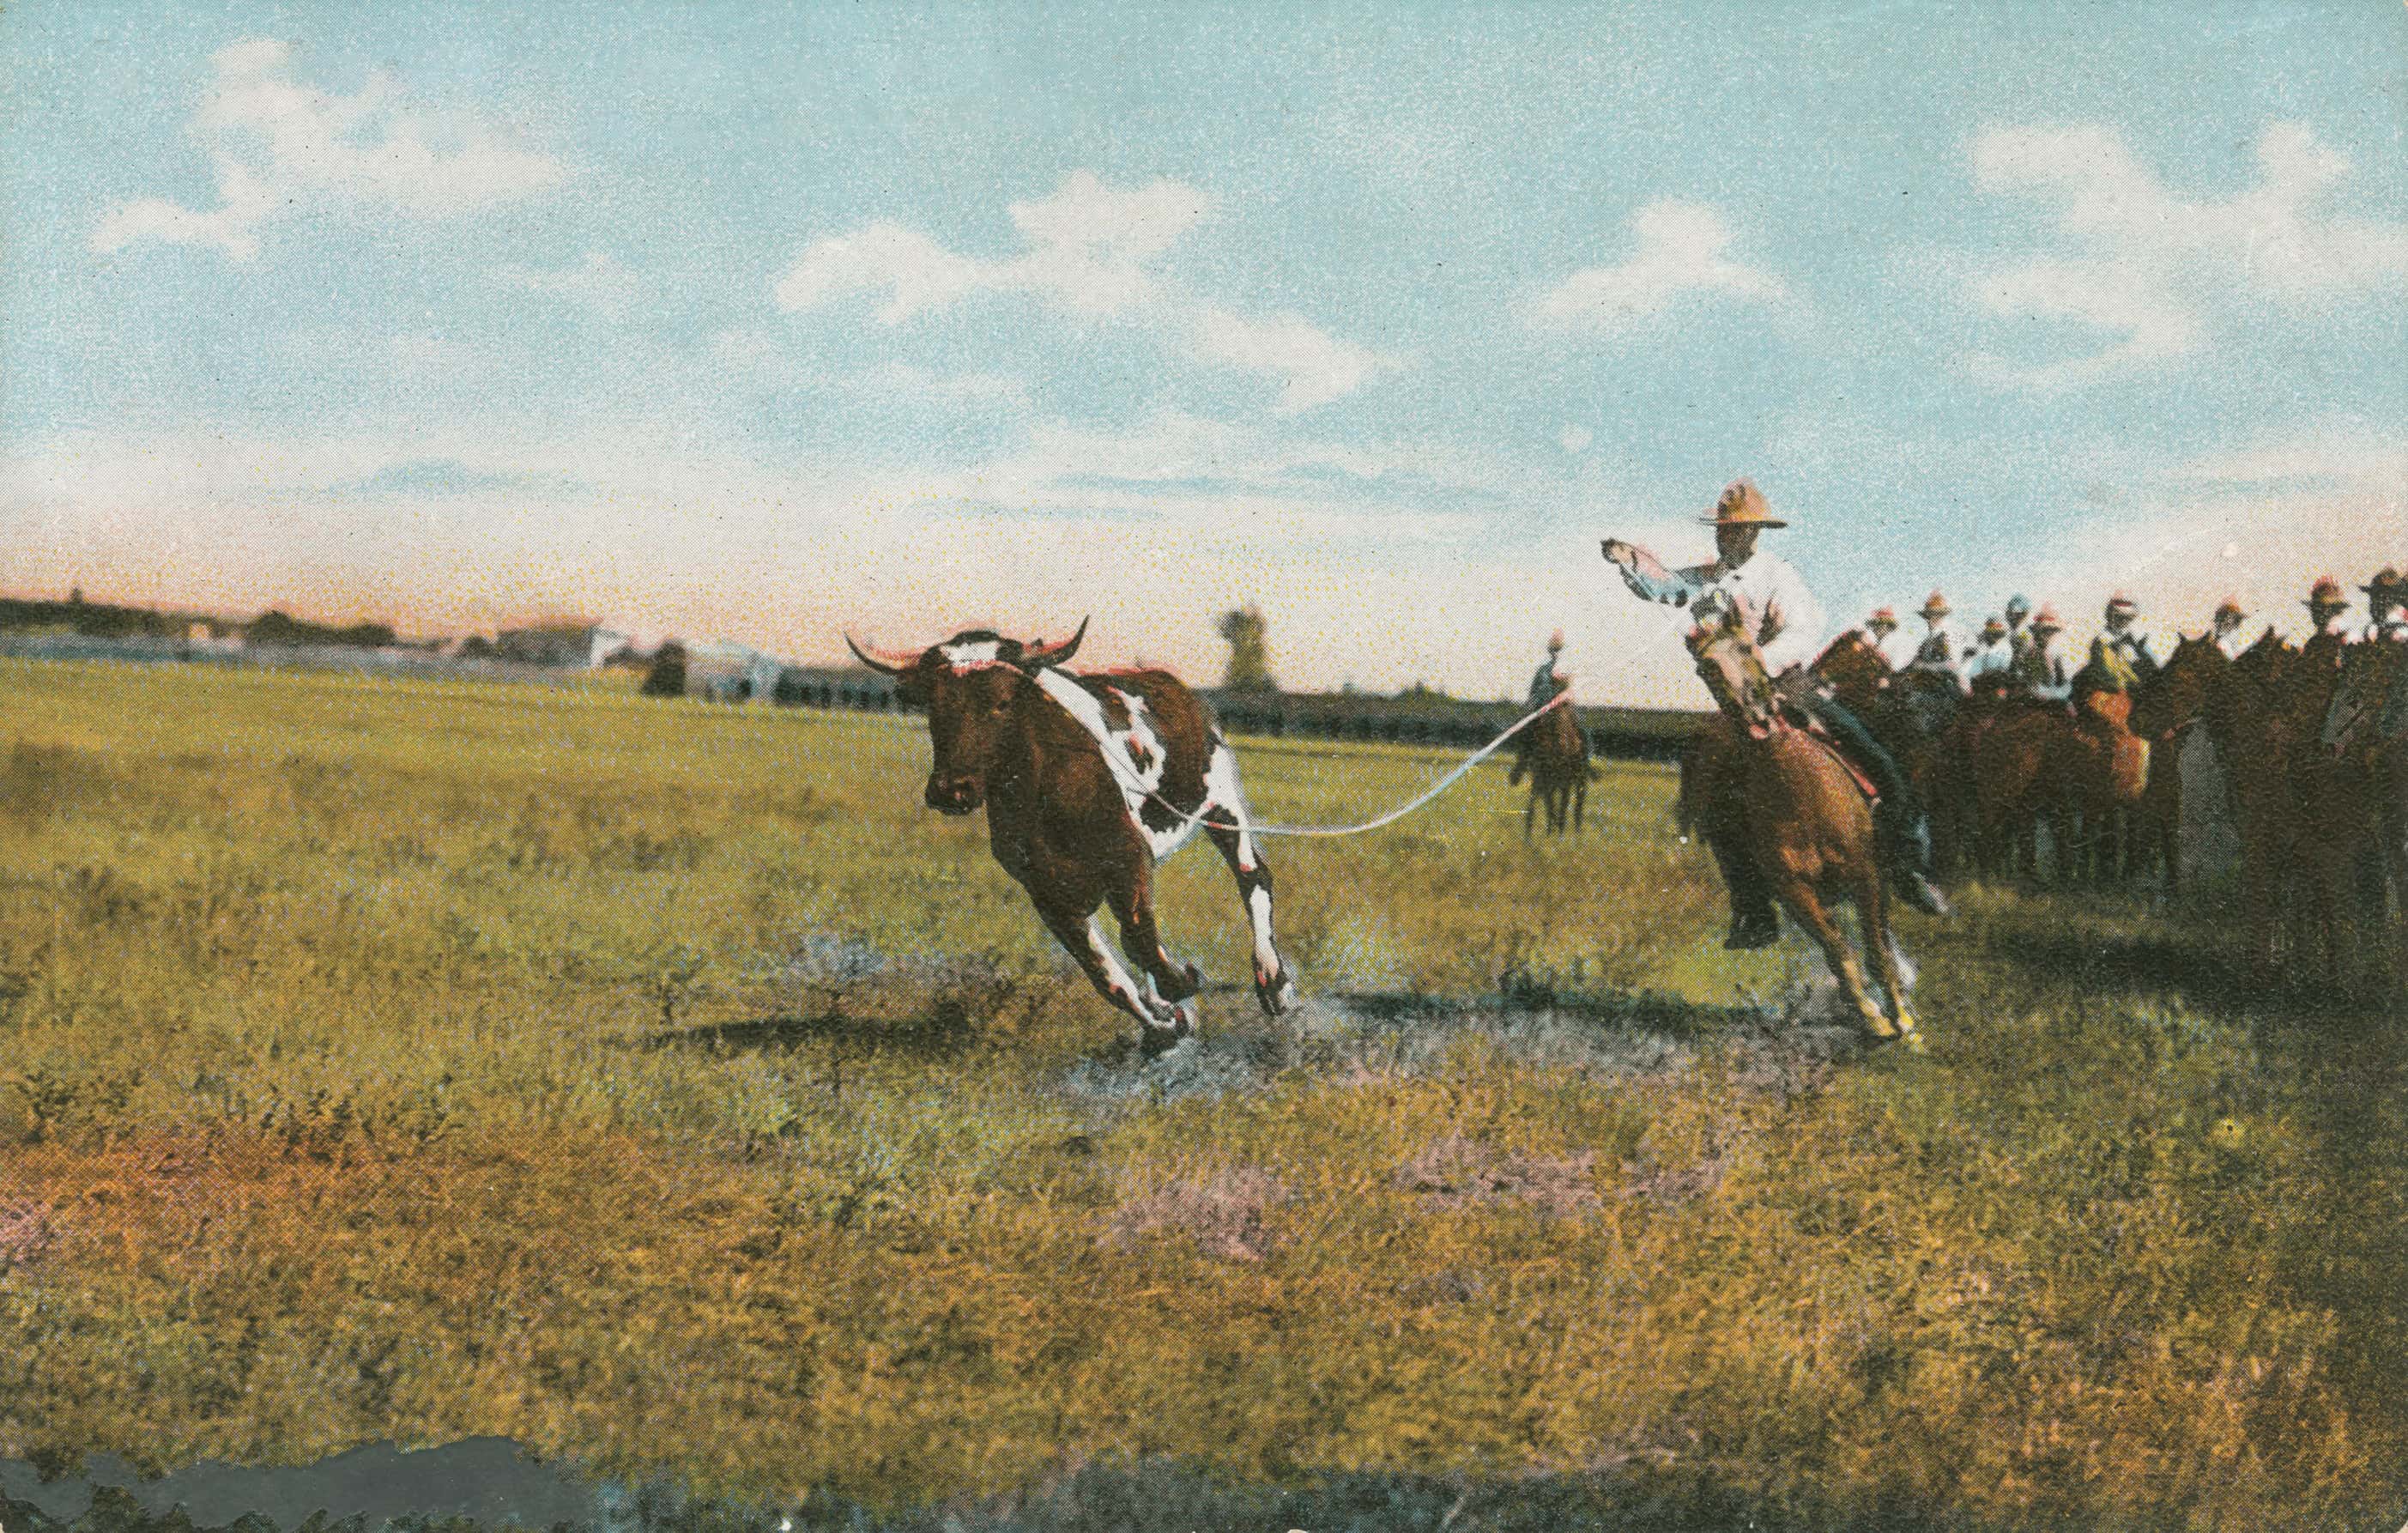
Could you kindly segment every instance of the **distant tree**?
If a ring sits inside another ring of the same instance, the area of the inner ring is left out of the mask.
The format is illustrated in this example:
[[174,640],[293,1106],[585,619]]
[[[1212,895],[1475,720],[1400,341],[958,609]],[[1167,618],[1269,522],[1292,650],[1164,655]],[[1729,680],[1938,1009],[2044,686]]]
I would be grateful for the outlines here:
[[71,588],[68,599],[69,606],[81,606],[84,602],[84,597],[79,585]]
[[461,641],[455,652],[457,658],[473,660],[492,658],[495,652],[495,647],[493,641],[480,635],[472,634]]
[[651,668],[641,689],[642,695],[650,696],[684,696],[687,684],[687,652],[680,642],[672,639],[664,641],[655,652]]
[[1224,685],[1226,691],[1240,693],[1268,693],[1278,689],[1268,664],[1267,622],[1259,608],[1252,604],[1224,613],[1218,622],[1218,633],[1232,648]]

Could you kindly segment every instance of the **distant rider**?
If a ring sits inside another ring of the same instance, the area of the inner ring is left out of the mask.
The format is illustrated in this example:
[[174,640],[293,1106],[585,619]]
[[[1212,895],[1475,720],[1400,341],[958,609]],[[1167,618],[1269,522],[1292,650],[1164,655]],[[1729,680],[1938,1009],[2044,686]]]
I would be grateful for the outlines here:
[[[1704,524],[1715,527],[1716,559],[1707,564],[1672,571],[1646,551],[1618,539],[1603,540],[1603,557],[1619,567],[1627,588],[1646,599],[1684,607],[1710,593],[1728,602],[1751,623],[1763,663],[1787,704],[1817,722],[1865,770],[1880,795],[1874,820],[1893,884],[1908,902],[1931,914],[1947,914],[1948,905],[1933,883],[1928,823],[1910,780],[1859,721],[1818,688],[1807,667],[1817,654],[1823,612],[1803,580],[1789,564],[1756,548],[1762,531],[1784,527],[1753,482],[1742,478],[1726,488]],[[1727,947],[1760,947],[1778,939],[1770,896],[1760,888],[1732,888],[1733,926]],[[1725,860],[1726,872],[1735,865],[1753,866],[1742,858]]]
[[2247,613],[2236,596],[2227,595],[2213,615],[2213,641],[2228,660],[2237,659],[2246,644],[2243,632]]
[[1952,610],[1941,591],[1933,590],[1919,613],[1927,623],[1927,633],[1907,668],[1944,676],[1961,694],[1967,685],[1955,638],[1945,623]]
[[2027,647],[2013,670],[2018,695],[2045,705],[2062,705],[2071,698],[2072,671],[2057,641],[2063,628],[2052,607],[2043,606],[2032,618]]
[[2408,644],[2408,580],[2395,567],[2386,566],[2376,574],[2363,589],[2368,598],[2370,615],[2365,636],[2368,640]]

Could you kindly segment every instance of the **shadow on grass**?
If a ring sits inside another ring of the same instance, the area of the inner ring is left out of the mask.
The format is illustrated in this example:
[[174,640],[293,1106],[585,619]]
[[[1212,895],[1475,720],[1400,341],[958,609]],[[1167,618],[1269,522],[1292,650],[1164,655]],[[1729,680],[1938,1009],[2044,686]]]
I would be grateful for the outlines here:
[[1989,933],[1985,946],[1998,956],[2039,970],[2057,981],[2091,992],[2139,997],[2172,995],[2208,1010],[2228,1012],[2251,999],[2243,972],[2202,938],[2113,931],[2077,918],[2045,925],[2006,924]]
[[835,1009],[810,1014],[783,1013],[699,1026],[655,1031],[644,1039],[645,1048],[691,1050],[707,1053],[779,1052],[807,1047],[835,1047],[855,1057],[885,1053],[922,1061],[955,1058],[977,1043],[980,1031],[966,1004],[942,997],[924,1009],[901,1018],[855,1016]]
[[514,1457],[509,1444],[492,1440],[400,1454],[386,1447],[365,1448],[310,1468],[252,1470],[208,1464],[150,1483],[103,1473],[103,1483],[34,1483],[27,1467],[0,1464],[0,1517],[17,1533],[188,1533],[197,1528],[236,1527],[250,1533],[327,1527],[456,1533],[521,1525],[610,1533],[1190,1533],[1198,1528],[1303,1528],[1318,1533],[1435,1533],[1472,1526],[1498,1533],[1606,1526],[1630,1533],[1703,1533],[1735,1528],[1867,1533],[1989,1533],[1999,1526],[1875,1492],[1841,1501],[1799,1489],[1774,1497],[1666,1456],[1619,1455],[1588,1471],[1494,1479],[1383,1471],[1295,1477],[1292,1485],[1245,1483],[1168,1460],[1094,1462],[999,1497],[882,1512],[838,1495],[814,1494],[799,1505],[695,1497],[658,1481],[633,1488]]

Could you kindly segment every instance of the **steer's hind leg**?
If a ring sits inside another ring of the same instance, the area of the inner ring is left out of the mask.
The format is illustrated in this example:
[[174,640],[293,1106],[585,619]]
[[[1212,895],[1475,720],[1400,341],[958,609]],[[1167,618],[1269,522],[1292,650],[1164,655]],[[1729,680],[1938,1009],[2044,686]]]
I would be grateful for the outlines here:
[[1253,953],[1254,983],[1258,1001],[1268,1015],[1281,1016],[1297,1005],[1297,994],[1293,974],[1278,950],[1274,937],[1272,879],[1268,865],[1262,859],[1238,781],[1234,757],[1226,743],[1214,738],[1206,777],[1208,797],[1203,821],[1207,833],[1232,870],[1240,898],[1247,910]]

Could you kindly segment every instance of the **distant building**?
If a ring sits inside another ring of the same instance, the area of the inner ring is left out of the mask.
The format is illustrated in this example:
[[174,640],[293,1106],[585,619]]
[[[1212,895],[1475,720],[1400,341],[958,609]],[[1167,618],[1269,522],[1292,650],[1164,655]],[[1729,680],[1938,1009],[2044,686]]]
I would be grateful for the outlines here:
[[594,668],[632,645],[631,636],[593,623],[553,623],[501,631],[494,641],[493,657],[520,664],[563,667]]
[[784,666],[777,660],[743,645],[713,640],[686,646],[686,695],[723,701],[771,700]]

